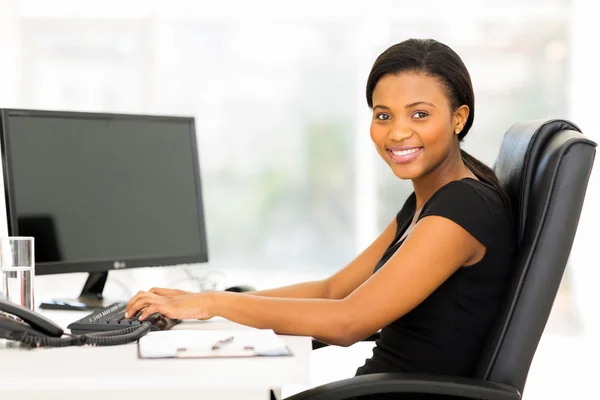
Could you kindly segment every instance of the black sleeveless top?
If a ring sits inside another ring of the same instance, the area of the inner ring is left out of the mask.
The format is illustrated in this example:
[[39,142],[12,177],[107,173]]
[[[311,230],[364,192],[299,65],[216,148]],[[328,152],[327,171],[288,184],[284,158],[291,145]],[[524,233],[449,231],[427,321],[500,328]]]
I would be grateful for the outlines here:
[[[504,204],[498,192],[490,185],[471,178],[466,178],[445,184],[425,203],[418,220],[430,215],[442,216],[455,222],[486,246],[486,253],[481,261],[473,265],[459,269],[417,307],[381,330],[381,338],[377,341],[371,358],[357,370],[357,375],[385,372],[404,372],[435,373],[467,377],[472,375],[480,351],[498,309],[515,253],[515,242],[510,211]],[[401,245],[402,241],[396,244],[414,218],[416,199],[413,191],[397,216],[397,235],[374,268],[374,274],[384,265]],[[436,241],[432,237],[432,251]]]

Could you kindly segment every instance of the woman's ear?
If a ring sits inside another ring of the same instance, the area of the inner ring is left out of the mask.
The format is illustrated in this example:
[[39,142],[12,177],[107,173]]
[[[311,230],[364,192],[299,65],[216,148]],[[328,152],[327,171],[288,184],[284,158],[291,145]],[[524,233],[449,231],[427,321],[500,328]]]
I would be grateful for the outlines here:
[[460,105],[454,113],[454,131],[457,135],[462,131],[467,122],[470,112],[470,108],[466,105]]

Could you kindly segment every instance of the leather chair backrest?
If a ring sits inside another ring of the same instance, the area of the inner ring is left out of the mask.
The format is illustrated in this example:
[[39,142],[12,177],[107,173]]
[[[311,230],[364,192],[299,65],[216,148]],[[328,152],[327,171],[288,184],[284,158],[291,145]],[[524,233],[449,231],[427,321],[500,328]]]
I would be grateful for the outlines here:
[[512,126],[505,135],[494,168],[499,180],[511,199],[516,231],[518,250],[503,304],[475,372],[475,377],[508,384],[516,388],[522,393],[532,359],[546,324],[566,266],[577,227],[588,182],[594,160],[596,144],[585,137],[572,122],[561,120],[540,120],[518,123]]

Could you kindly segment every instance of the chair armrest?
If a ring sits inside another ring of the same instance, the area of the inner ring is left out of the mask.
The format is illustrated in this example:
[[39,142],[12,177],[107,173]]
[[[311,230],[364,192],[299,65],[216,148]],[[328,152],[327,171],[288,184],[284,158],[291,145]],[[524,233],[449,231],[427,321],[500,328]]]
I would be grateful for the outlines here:
[[[329,344],[321,342],[315,339],[312,339],[312,349],[314,350],[328,346],[329,346]],[[368,337],[360,341],[375,341],[379,339],[380,337],[380,331],[377,331]]]
[[490,400],[519,400],[521,396],[518,390],[508,385],[492,382],[468,378],[428,374],[396,373],[377,373],[379,374],[364,375],[327,384],[310,389],[290,397],[285,400],[342,400],[365,395],[387,393],[422,393]]

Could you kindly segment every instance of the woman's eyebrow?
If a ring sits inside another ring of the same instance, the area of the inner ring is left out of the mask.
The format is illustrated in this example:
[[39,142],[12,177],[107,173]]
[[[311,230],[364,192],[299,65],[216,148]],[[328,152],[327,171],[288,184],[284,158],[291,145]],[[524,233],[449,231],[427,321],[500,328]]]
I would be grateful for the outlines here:
[[390,110],[390,108],[386,106],[382,105],[376,105],[373,107],[373,111],[374,110],[378,108],[386,110]]
[[414,107],[418,105],[427,105],[435,108],[436,106],[433,104],[428,102],[422,101],[419,101],[412,103],[405,106],[406,109]]
[[[418,101],[407,105],[405,105],[405,109],[407,109],[420,105],[427,105],[435,108],[436,106],[433,104],[428,102],[422,101]],[[375,105],[373,108],[373,110],[377,109],[390,110],[390,108],[384,105]]]

